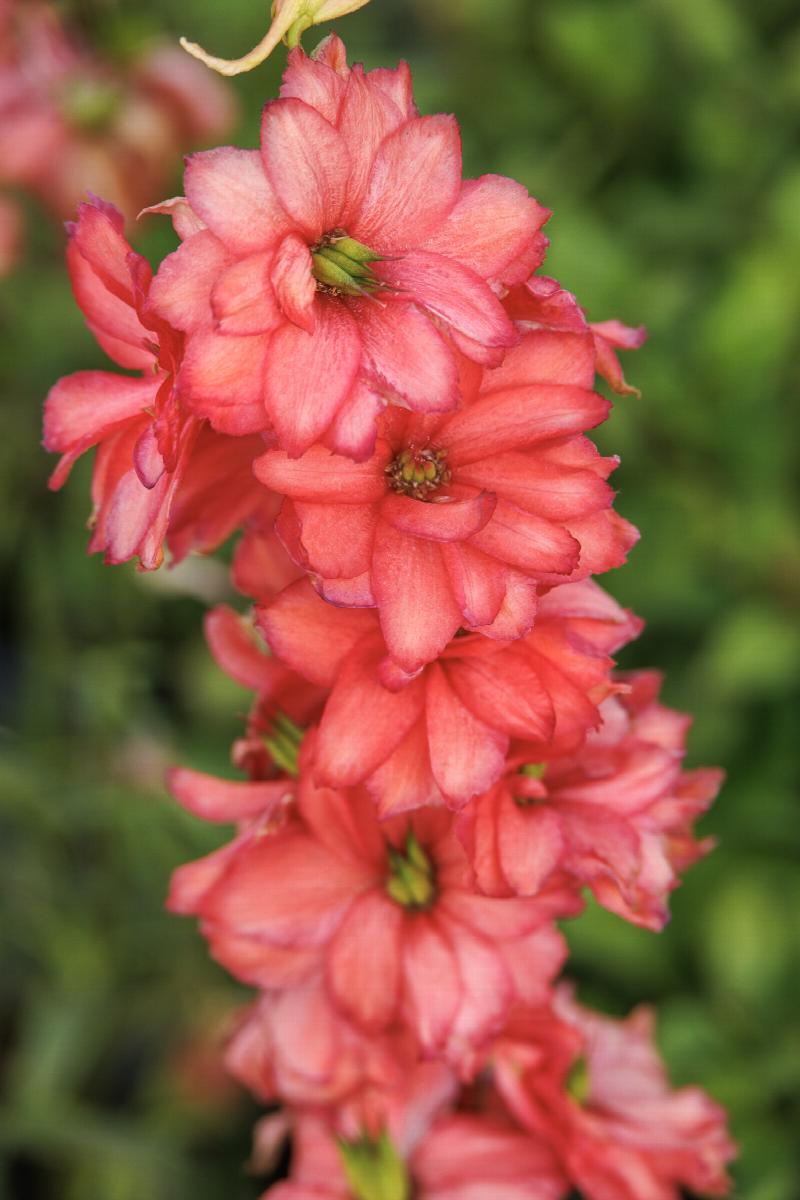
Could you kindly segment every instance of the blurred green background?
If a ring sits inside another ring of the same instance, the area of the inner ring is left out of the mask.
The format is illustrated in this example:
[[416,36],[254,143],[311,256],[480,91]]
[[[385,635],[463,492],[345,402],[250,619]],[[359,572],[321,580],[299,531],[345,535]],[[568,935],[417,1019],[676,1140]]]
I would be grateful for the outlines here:
[[[716,854],[696,867],[674,899],[672,926],[659,937],[592,910],[570,930],[582,996],[618,1013],[642,999],[659,1005],[661,1042],[676,1082],[698,1081],[728,1106],[742,1154],[735,1173],[740,1200],[795,1200],[799,1194],[800,819],[796,808],[800,561],[790,499],[794,429],[790,404],[800,384],[797,331],[800,320],[800,14],[793,0],[377,0],[339,25],[353,57],[373,66],[410,59],[421,109],[455,111],[463,126],[466,174],[510,173],[553,209],[548,270],[578,295],[591,317],[647,324],[651,340],[623,364],[644,397],[620,400],[599,441],[621,455],[619,507],[644,533],[629,565],[603,582],[647,619],[647,631],[621,662],[665,669],[667,702],[696,713],[689,762],[725,765],[730,779],[702,829],[720,838]],[[160,911],[171,868],[219,844],[225,835],[186,816],[164,796],[162,769],[175,760],[222,772],[249,698],[211,664],[202,639],[203,597],[225,596],[224,569],[199,559],[176,577],[108,567],[84,554],[89,472],[83,463],[64,494],[46,492],[49,461],[39,447],[39,404],[60,374],[104,363],[68,292],[60,231],[29,204],[29,257],[0,287],[0,459],[8,493],[0,514],[0,543],[8,571],[2,594],[1,873],[5,897],[0,988],[0,1196],[38,1200],[246,1200],[264,1185],[244,1170],[255,1106],[221,1075],[216,1057],[228,1014],[243,993],[209,962],[194,926]],[[240,54],[263,33],[266,0],[78,0],[63,5],[104,53],[131,53],[153,34],[187,34],[219,53]],[[275,93],[284,52],[234,85],[246,114],[235,141],[255,145],[260,104]],[[136,235],[143,251],[156,258],[171,246],[166,229]]]

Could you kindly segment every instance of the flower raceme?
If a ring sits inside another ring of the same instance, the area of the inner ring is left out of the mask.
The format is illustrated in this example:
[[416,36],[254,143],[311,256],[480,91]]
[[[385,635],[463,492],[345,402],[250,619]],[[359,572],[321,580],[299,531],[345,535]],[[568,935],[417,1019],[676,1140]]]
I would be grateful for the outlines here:
[[316,446],[297,460],[275,448],[256,461],[256,476],[271,489],[286,496],[276,528],[289,552],[310,574],[323,597],[335,603],[377,607],[389,654],[408,672],[435,658],[461,627],[504,639],[528,634],[535,620],[539,585],[567,582],[620,565],[638,534],[610,508],[614,495],[605,480],[618,460],[601,457],[583,432],[605,419],[610,405],[593,391],[596,350],[590,332],[529,330],[499,368],[485,370],[464,361],[461,381],[462,409],[452,414],[417,414],[390,406],[379,419],[377,447],[369,459],[357,464]]
[[459,131],[452,116],[417,116],[407,67],[369,72],[346,66],[342,44],[332,36],[315,59],[293,50],[279,99],[264,108],[260,152],[225,147],[191,156],[185,174],[186,200],[197,222],[178,250],[163,261],[153,285],[152,298],[158,314],[188,335],[180,380],[195,410],[223,432],[242,434],[274,428],[279,446],[295,457],[322,440],[343,456],[368,458],[375,444],[377,415],[388,401],[424,414],[455,410],[460,399],[457,350],[481,364],[497,364],[519,336],[498,295],[526,278],[541,261],[546,243],[539,229],[549,214],[517,183],[494,175],[462,182]]
[[721,784],[721,771],[705,769],[681,772],[689,718],[658,703],[659,676],[652,671],[619,678],[626,688],[601,703],[602,726],[588,733],[585,744],[571,754],[551,756],[537,747],[538,762],[515,770],[515,765],[528,756],[524,745],[514,746],[509,771],[490,791],[470,802],[462,814],[458,831],[470,853],[478,886],[490,895],[532,894],[555,873],[570,875],[577,887],[588,886],[602,905],[635,924],[658,931],[668,920],[667,897],[680,882],[679,874],[711,848],[712,840],[695,841],[691,826],[713,800]]
[[[320,722],[315,770],[320,780],[339,787],[365,782],[383,814],[444,802],[454,809],[491,787],[503,773],[512,738],[557,752],[574,749],[600,720],[598,704],[617,687],[610,676],[611,654],[638,634],[641,624],[589,580],[561,586],[542,596],[534,632],[516,641],[500,642],[477,633],[454,637],[439,657],[415,674],[406,674],[389,658],[376,615],[371,610],[341,609],[320,600],[306,580],[289,586],[273,603],[259,610],[258,623],[276,657],[309,681],[330,690]],[[509,620],[513,619],[513,603],[509,603]]]
[[455,834],[451,813],[430,808],[380,823],[372,801],[362,788],[343,792],[313,783],[314,738],[306,735],[295,801],[276,822],[274,807],[235,841],[202,861],[179,868],[172,880],[170,910],[198,915],[214,956],[237,976],[272,991],[295,988],[321,975],[335,1009],[367,1033],[381,1034],[397,1023],[412,1032],[422,1053],[448,1056],[457,1067],[466,1050],[475,1050],[500,1031],[514,1002],[545,1003],[552,978],[563,962],[565,947],[551,920],[580,911],[581,901],[575,890],[555,885],[533,898],[489,898],[475,894],[467,858]]
[[142,372],[138,377],[102,371],[80,371],[57,382],[46,398],[44,422],[44,446],[63,455],[50,481],[51,488],[61,488],[77,458],[97,446],[92,485],[93,512],[90,551],[105,551],[106,562],[118,563],[138,555],[143,568],[160,566],[165,540],[178,560],[191,549],[212,550],[265,501],[266,494],[252,478],[251,463],[264,445],[259,438],[236,439],[220,435],[186,409],[175,383],[183,351],[183,335],[152,313],[148,303],[151,274],[149,264],[131,249],[124,236],[122,217],[112,205],[94,199],[80,206],[78,220],[69,226],[67,258],[73,290],[90,328],[103,349],[121,368]]

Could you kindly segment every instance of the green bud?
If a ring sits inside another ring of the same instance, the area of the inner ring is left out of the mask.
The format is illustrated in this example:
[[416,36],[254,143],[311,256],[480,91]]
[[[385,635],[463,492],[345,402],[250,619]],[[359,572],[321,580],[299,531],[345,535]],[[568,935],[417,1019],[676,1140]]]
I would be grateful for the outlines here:
[[347,1182],[354,1200],[411,1200],[410,1180],[404,1163],[385,1130],[384,1130],[376,1140],[366,1135],[353,1142],[339,1140],[339,1149]]
[[312,252],[313,274],[318,281],[327,286],[351,295],[362,295],[378,288],[379,283],[368,264],[380,258],[370,248],[345,235],[339,237],[328,235]]
[[386,885],[387,893],[397,903],[409,909],[424,909],[430,905],[435,896],[434,872],[431,862],[411,832],[406,841],[405,853],[390,847],[388,854],[391,873]]

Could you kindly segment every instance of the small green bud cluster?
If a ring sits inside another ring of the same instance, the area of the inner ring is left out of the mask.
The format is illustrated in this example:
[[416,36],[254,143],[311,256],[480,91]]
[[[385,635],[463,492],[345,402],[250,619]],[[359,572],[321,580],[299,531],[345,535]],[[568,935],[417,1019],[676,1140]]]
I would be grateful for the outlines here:
[[435,882],[433,865],[413,834],[409,831],[406,840],[404,853],[390,846],[388,853],[391,873],[386,885],[386,889],[390,897],[405,908],[414,909],[423,909],[429,907],[435,897]]

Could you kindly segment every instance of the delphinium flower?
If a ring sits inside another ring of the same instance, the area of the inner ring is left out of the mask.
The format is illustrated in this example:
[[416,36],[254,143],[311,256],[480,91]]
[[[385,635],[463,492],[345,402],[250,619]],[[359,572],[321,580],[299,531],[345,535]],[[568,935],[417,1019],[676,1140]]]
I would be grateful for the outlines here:
[[412,1031],[422,1052],[445,1054],[457,1063],[465,1048],[478,1047],[498,1032],[514,1002],[543,1000],[564,956],[563,942],[552,926],[552,917],[572,915],[582,907],[578,892],[556,882],[533,898],[494,899],[475,894],[467,858],[454,830],[453,817],[445,810],[428,809],[380,823],[370,797],[360,788],[345,792],[315,785],[313,777],[314,736],[309,733],[302,746],[295,805],[272,806],[242,831],[235,842],[174,874],[168,906],[174,911],[199,915],[214,957],[235,974],[270,991],[296,986],[321,974],[336,1009],[367,1033],[381,1034],[397,1022]]
[[[554,588],[541,598],[535,629],[525,637],[503,642],[475,633],[454,637],[439,657],[414,674],[405,673],[388,655],[376,615],[370,610],[338,608],[319,599],[306,580],[293,584],[259,612],[259,624],[276,656],[308,680],[332,691],[321,718],[315,769],[320,780],[342,787],[365,781],[384,814],[442,801],[457,809],[472,796],[487,790],[503,773],[511,739],[569,749],[579,746],[588,730],[600,723],[599,704],[613,689],[610,655],[637,635],[642,624],[589,580]],[[506,605],[509,623],[513,622],[515,596]]]
[[70,225],[67,257],[73,291],[91,330],[106,353],[122,368],[141,372],[134,376],[101,371],[81,371],[60,380],[51,390],[45,405],[44,447],[63,455],[49,483],[52,488],[61,488],[77,458],[97,446],[92,485],[93,512],[90,551],[104,551],[107,562],[118,563],[138,555],[143,568],[156,568],[162,561],[165,541],[178,559],[192,549],[212,550],[264,502],[266,494],[253,480],[250,465],[264,445],[259,438],[235,439],[218,434],[187,409],[175,380],[183,354],[183,336],[151,311],[148,300],[152,272],[146,260],[132,250],[124,236],[122,215],[110,204],[95,199],[80,206],[78,220]]
[[459,132],[454,117],[416,115],[407,67],[369,72],[346,66],[340,42],[332,37],[314,60],[293,51],[280,98],[264,108],[260,151],[224,147],[191,156],[185,174],[186,200],[202,225],[159,268],[152,292],[157,312],[188,335],[181,378],[196,410],[225,432],[246,433],[274,426],[279,446],[296,456],[323,438],[335,451],[356,458],[368,458],[375,444],[377,415],[387,403],[397,403],[416,412],[441,413],[457,408],[460,397],[457,350],[479,364],[497,364],[519,336],[497,293],[522,280],[540,263],[546,242],[539,231],[548,214],[519,184],[495,175],[462,182]]
[[[379,418],[377,447],[369,459],[355,464],[317,446],[296,460],[280,449],[270,450],[254,464],[258,479],[286,497],[276,526],[294,559],[309,572],[322,596],[336,603],[376,606],[389,653],[406,671],[414,671],[441,652],[460,627],[503,639],[528,634],[535,621],[540,585],[568,582],[620,565],[637,532],[612,510],[613,492],[605,480],[618,460],[601,456],[583,433],[606,418],[610,404],[594,392],[595,350],[590,332],[533,330],[508,354],[500,368],[485,370],[464,360],[461,379],[462,408],[450,415],[412,413],[392,406]],[[507,597],[514,596],[513,616],[508,613]]]
[[[554,873],[571,875],[578,885],[588,886],[601,904],[632,922],[650,929],[661,929],[668,918],[667,899],[685,869],[714,846],[711,839],[694,840],[692,825],[713,801],[721,782],[721,771],[708,769],[681,771],[689,718],[658,703],[659,676],[653,671],[618,677],[622,689],[601,703],[602,726],[589,732],[583,747],[569,754],[550,756],[546,748],[531,752],[522,744],[513,747],[507,774],[488,793],[474,799],[463,811],[459,832],[470,851],[479,887],[490,895],[532,895]],[[533,752],[540,761],[524,761]]]
[[578,1006],[568,987],[560,988],[553,1007],[539,1012],[519,1010],[492,1052],[495,1084],[518,1122],[552,1148],[572,1183],[587,1200],[680,1200],[686,1189],[701,1195],[726,1195],[731,1185],[724,1169],[736,1151],[726,1130],[724,1111],[696,1086],[672,1090],[653,1040],[654,1021],[652,1011],[641,1007],[621,1022]]

